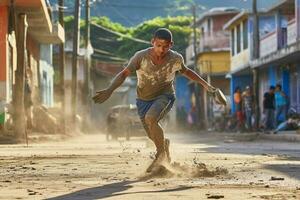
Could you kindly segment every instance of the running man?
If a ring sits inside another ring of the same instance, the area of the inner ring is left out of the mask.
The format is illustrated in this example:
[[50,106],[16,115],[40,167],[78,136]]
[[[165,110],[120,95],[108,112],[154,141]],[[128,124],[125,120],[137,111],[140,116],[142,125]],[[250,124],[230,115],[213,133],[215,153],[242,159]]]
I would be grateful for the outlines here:
[[175,92],[173,84],[176,72],[179,72],[191,80],[202,85],[207,91],[213,91],[216,89],[210,85],[196,73],[192,70],[186,67],[182,55],[170,49],[173,45],[172,34],[167,28],[160,28],[156,30],[151,41],[152,47],[136,52],[127,65],[120,73],[115,76],[111,83],[106,89],[98,91],[93,98],[95,103],[102,103],[110,97],[114,90],[120,86],[130,74],[136,72],[137,76],[137,98],[136,103],[139,116],[147,133],[149,138],[153,141],[156,147],[156,155],[152,164],[148,167],[147,172],[151,172],[152,168],[163,161],[171,161],[169,153],[169,140],[164,138],[164,133],[159,123],[159,122],[171,109],[175,100]]

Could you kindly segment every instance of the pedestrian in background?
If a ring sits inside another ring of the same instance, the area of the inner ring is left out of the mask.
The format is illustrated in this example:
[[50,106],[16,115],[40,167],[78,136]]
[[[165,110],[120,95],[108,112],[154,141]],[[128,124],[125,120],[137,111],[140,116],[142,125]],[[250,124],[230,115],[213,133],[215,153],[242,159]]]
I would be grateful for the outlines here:
[[264,94],[263,105],[264,123],[264,129],[267,130],[271,130],[275,128],[275,120],[274,116],[275,110],[275,98],[274,91],[275,93],[275,88],[274,86],[270,86],[269,91]]
[[252,92],[250,86],[247,86],[243,94],[243,107],[245,115],[246,121],[246,127],[248,131],[251,131],[252,129],[252,120],[253,110],[254,100]]
[[275,103],[276,107],[275,108],[276,126],[280,124],[282,122],[286,121],[287,109],[287,99],[286,94],[282,91],[282,87],[281,84],[277,84],[275,88]]
[[243,117],[242,100],[242,96],[240,87],[238,87],[235,89],[234,96],[234,100],[236,113],[237,125],[237,131],[241,131],[242,130],[243,122]]

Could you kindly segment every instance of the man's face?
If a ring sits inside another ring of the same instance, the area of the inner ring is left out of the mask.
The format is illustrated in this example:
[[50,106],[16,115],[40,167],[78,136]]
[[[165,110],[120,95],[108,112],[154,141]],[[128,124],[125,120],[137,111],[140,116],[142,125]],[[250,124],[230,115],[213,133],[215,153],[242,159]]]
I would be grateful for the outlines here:
[[154,51],[155,55],[161,57],[162,57],[169,51],[172,46],[173,42],[162,39],[155,38],[151,41]]

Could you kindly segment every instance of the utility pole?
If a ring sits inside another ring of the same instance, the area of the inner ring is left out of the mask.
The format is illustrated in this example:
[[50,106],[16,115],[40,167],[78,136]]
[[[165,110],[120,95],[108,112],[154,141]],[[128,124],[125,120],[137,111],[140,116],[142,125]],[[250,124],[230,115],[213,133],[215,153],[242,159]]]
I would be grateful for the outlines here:
[[[197,43],[197,39],[196,22],[196,4],[194,4],[192,5],[193,21],[193,42],[194,60],[194,71],[197,72],[198,72],[197,66],[198,64],[198,58]],[[196,108],[197,124],[200,125],[201,123],[201,118],[200,113],[201,109],[199,91],[199,87],[197,83],[194,83],[195,96],[196,104]]]
[[[64,92],[65,85],[64,78],[65,60],[65,54],[64,49],[65,45],[64,42],[60,44],[59,45],[59,63],[60,81],[60,93],[61,111],[60,122],[61,124],[62,132],[65,133],[65,116],[66,118],[65,111],[65,90]],[[64,0],[59,0],[59,21],[60,25],[64,28],[64,8],[63,10],[64,4]]]
[[85,13],[85,58],[84,77],[84,88],[82,93],[83,97],[83,103],[85,107],[83,115],[85,119],[84,122],[84,129],[87,130],[89,126],[90,119],[91,103],[90,78],[91,58],[90,58],[92,50],[92,48],[90,42],[90,0],[86,0]]
[[89,107],[90,91],[90,70],[91,62],[90,58],[91,52],[90,35],[90,0],[86,0],[86,6],[85,26],[85,66],[84,74],[85,72],[84,87],[84,95],[85,95],[83,99],[85,100],[85,104]]
[[77,59],[79,46],[80,28],[79,26],[80,22],[80,0],[76,0],[75,5],[75,12],[74,27],[73,44],[72,71],[72,108],[71,113],[72,121],[72,125],[76,125],[76,121],[77,101]]
[[[257,2],[256,0],[252,0],[252,5],[253,25],[253,49],[252,53],[253,59],[254,60],[259,58],[260,42],[259,33],[259,23],[257,11]],[[258,92],[259,94],[258,87],[258,69],[254,68],[252,69],[253,77],[253,91],[254,97],[255,117],[255,127],[256,129],[259,128],[260,114],[259,103],[259,99]]]
[[17,18],[16,42],[17,44],[17,68],[15,74],[16,80],[15,80],[13,100],[13,104],[14,112],[13,110],[14,130],[16,135],[16,139],[21,142],[25,141],[24,140],[23,138],[25,135],[27,141],[26,133],[25,112],[24,104],[25,78],[26,62],[25,57],[26,59],[25,49],[26,51],[27,31],[27,18],[26,14],[19,14]]

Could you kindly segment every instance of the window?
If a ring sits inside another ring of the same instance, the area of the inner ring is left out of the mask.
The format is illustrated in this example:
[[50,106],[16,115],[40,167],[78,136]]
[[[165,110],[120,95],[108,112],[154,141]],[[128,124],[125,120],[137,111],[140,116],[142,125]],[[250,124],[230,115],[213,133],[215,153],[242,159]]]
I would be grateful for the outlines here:
[[237,54],[240,53],[241,49],[241,26],[240,23],[237,27],[237,37],[236,35],[237,39]]
[[243,20],[243,49],[247,49],[248,47],[248,24],[246,19],[244,22]]
[[235,31],[234,30],[236,29],[232,29],[231,32],[231,53],[233,57],[235,54]]

